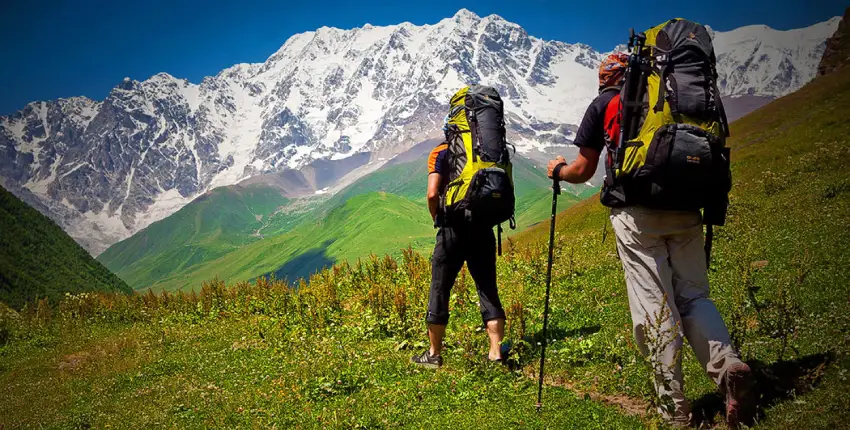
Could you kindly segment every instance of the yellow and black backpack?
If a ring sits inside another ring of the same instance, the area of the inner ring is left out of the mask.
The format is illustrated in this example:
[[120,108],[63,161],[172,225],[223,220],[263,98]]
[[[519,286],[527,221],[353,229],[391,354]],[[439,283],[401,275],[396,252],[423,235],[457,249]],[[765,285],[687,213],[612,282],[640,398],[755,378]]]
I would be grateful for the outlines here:
[[515,198],[510,155],[507,147],[503,103],[497,91],[491,86],[471,85],[461,89],[451,98],[445,133],[446,137],[449,166],[449,181],[442,196],[441,202],[446,226],[461,223],[492,227],[509,220],[514,229],[514,217]]
[[704,223],[711,225],[723,225],[731,182],[729,150],[725,145],[729,130],[717,84],[716,60],[711,38],[704,26],[684,19],[673,19],[637,35],[632,31],[629,43],[631,52],[624,82],[620,95],[620,140],[608,143],[609,159],[601,202],[610,207],[641,205],[657,208],[679,210],[704,210]]

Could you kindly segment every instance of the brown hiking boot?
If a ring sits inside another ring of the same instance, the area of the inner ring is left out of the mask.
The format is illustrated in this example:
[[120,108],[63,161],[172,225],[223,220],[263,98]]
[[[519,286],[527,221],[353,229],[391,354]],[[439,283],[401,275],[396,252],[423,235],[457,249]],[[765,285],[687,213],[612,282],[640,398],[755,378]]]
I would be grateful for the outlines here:
[[752,399],[752,371],[746,363],[740,362],[731,365],[727,370],[725,378],[726,406],[726,421],[728,426],[733,429],[737,429],[742,424],[751,425],[753,419],[754,411]]

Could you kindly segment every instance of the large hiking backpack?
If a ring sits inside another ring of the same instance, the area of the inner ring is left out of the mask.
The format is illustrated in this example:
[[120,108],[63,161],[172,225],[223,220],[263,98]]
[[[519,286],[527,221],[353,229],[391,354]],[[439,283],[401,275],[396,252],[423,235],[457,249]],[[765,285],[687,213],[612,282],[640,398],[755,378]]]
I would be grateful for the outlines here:
[[471,85],[460,90],[451,98],[446,130],[446,138],[449,161],[449,181],[441,198],[445,224],[450,225],[461,222],[489,227],[511,220],[511,228],[515,227],[513,221],[515,198],[510,157],[506,142],[503,103],[497,91],[490,86]]
[[723,225],[731,182],[728,150],[725,146],[728,126],[717,85],[716,60],[710,35],[702,25],[682,19],[673,19],[635,36],[633,32],[629,42],[631,53],[623,87],[620,93],[619,141],[608,143],[609,161],[601,198],[604,205],[612,207],[639,205],[665,209],[684,210],[704,210],[704,223],[711,225]]

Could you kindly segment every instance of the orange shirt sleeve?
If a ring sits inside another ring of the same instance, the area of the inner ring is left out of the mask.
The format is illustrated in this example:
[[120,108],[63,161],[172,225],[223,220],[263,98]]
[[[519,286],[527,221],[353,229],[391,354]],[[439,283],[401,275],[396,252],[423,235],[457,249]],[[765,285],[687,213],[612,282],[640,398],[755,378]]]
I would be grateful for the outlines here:
[[440,144],[432,150],[429,156],[428,161],[428,174],[434,173],[438,173],[436,171],[436,165],[437,159],[441,152],[447,149],[447,144]]

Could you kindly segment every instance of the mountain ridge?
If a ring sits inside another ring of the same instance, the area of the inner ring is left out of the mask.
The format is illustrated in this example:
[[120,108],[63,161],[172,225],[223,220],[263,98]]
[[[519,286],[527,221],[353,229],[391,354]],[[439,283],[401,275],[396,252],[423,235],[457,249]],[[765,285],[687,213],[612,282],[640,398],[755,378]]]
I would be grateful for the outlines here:
[[[463,8],[458,13],[435,24],[416,26],[409,23],[380,27],[368,25],[349,30],[326,27],[294,35],[263,63],[236,64],[196,84],[161,72],[142,82],[126,78],[101,102],[82,97],[30,103],[19,112],[0,118],[0,174],[13,190],[29,189],[28,201],[37,200],[66,231],[94,254],[188,204],[193,198],[215,187],[234,184],[260,174],[302,169],[319,160],[341,160],[368,151],[368,161],[355,167],[355,176],[371,172],[388,159],[427,138],[438,137],[446,98],[467,81],[494,84],[506,99],[508,137],[522,153],[547,154],[553,147],[566,154],[586,104],[595,96],[595,68],[604,55],[585,44],[543,40],[528,34],[523,28],[494,14],[483,18]],[[806,76],[786,67],[782,72],[792,71],[786,87],[767,78],[752,79],[761,86],[751,92],[776,91],[777,96],[805,82]],[[738,87],[751,81],[734,80]],[[799,55],[780,50],[778,55]],[[810,28],[832,25],[830,21]]]

